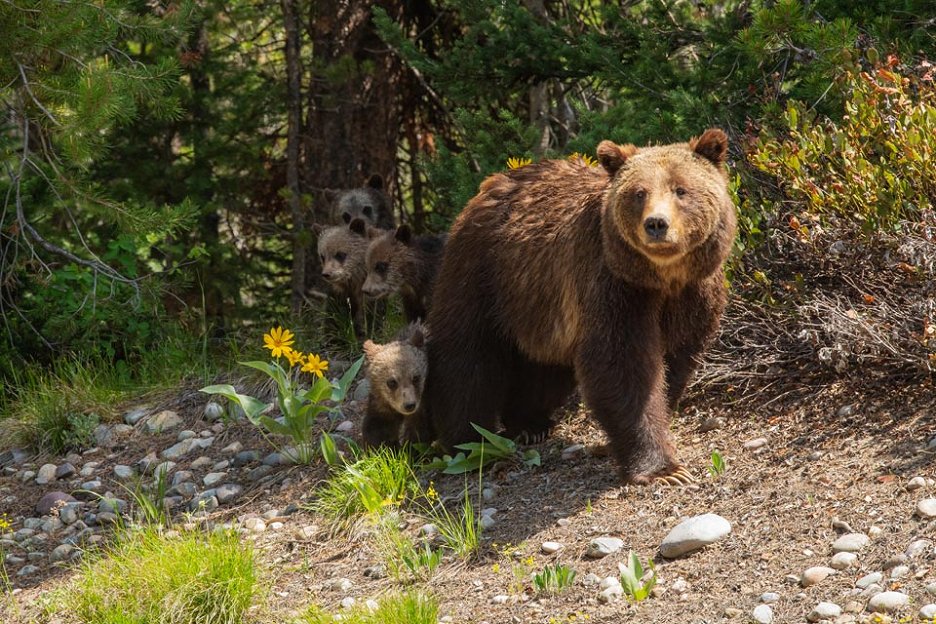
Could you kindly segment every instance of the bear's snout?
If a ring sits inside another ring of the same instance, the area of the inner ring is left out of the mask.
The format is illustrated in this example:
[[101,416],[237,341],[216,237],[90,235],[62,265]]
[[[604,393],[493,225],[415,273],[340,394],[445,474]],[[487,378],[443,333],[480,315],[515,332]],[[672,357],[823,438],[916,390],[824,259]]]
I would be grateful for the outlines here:
[[644,229],[648,236],[652,240],[665,240],[667,232],[669,228],[669,221],[665,216],[659,215],[651,215],[644,220]]

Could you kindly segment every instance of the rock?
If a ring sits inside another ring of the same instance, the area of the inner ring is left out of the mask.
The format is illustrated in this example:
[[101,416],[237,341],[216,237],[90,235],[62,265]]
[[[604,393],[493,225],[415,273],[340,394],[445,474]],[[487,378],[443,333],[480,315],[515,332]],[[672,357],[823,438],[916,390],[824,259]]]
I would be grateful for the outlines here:
[[660,553],[667,558],[675,558],[693,552],[722,539],[731,533],[731,524],[725,519],[715,514],[705,514],[687,519],[672,529],[663,541],[660,547]]
[[284,523],[282,522],[274,522],[270,523],[269,528],[275,531],[279,531],[280,530],[284,527]]
[[509,596],[501,594],[502,595],[495,595],[492,599],[493,604],[506,604],[509,600]]
[[805,570],[801,577],[800,582],[801,586],[805,588],[819,583],[829,576],[836,573],[832,568],[821,566],[815,566]]
[[382,564],[376,564],[378,565],[371,566],[365,569],[363,573],[365,577],[375,579],[379,579],[386,578],[387,574],[386,567]]
[[105,497],[100,499],[98,506],[99,512],[108,512],[120,514],[125,512],[127,504],[123,499]]
[[909,575],[911,571],[910,567],[905,565],[899,565],[892,568],[890,574],[890,579],[898,579],[903,578]]
[[160,479],[166,480],[168,476],[174,469],[177,464],[173,461],[164,461],[164,462],[157,464],[153,470],[154,476]]
[[36,484],[43,485],[47,484],[55,479],[55,475],[57,468],[55,464],[44,464],[38,471],[36,478]]
[[370,389],[370,385],[369,380],[365,378],[360,381],[357,385],[352,394],[352,399],[355,401],[365,401],[369,397]]
[[858,558],[856,554],[852,552],[839,552],[832,557],[830,564],[831,567],[836,570],[846,570],[855,567],[859,567]]
[[127,425],[134,426],[141,420],[149,414],[150,408],[149,406],[140,406],[123,414],[123,420]]
[[563,544],[556,542],[547,541],[542,543],[541,547],[541,551],[545,554],[553,554],[557,552],[563,548]]
[[574,444],[564,448],[561,452],[561,456],[562,460],[570,460],[584,452],[586,448],[584,444]]
[[493,517],[488,515],[485,515],[480,518],[479,524],[482,530],[487,530],[493,527],[496,523]]
[[75,492],[76,498],[83,500],[94,500],[98,498],[97,494],[101,493],[103,490],[103,483],[99,480],[95,479],[81,483],[79,490]]
[[767,604],[774,604],[780,600],[780,595],[776,593],[772,592],[766,592],[761,595],[759,599],[762,603]]
[[870,541],[870,537],[862,533],[850,533],[840,536],[832,545],[832,549],[833,553],[848,552],[860,552],[863,548],[867,546]]
[[215,494],[216,490],[210,489],[212,490],[207,490],[201,494],[190,503],[190,508],[194,511],[198,511],[211,512],[218,508],[219,504],[220,504]]
[[213,438],[191,438],[180,442],[162,451],[161,455],[164,459],[174,461],[181,458],[194,450],[207,449],[213,442]]
[[832,521],[832,528],[841,533],[856,533],[856,531],[852,528],[848,522],[841,520],[835,517]]
[[118,479],[125,480],[132,478],[135,474],[133,469],[129,466],[125,465],[116,465],[113,470],[114,474]]
[[885,591],[875,595],[868,601],[868,610],[877,612],[892,613],[897,611],[905,607],[909,604],[909,597],[905,594],[893,591]]
[[700,425],[699,432],[705,433],[720,429],[724,426],[724,422],[720,417],[709,416],[704,419]]
[[925,591],[929,594],[935,596],[936,596],[936,582],[934,582],[927,585],[926,584]]
[[754,608],[752,615],[752,620],[758,624],[772,624],[774,616],[772,608],[766,604],[761,604]]
[[909,480],[906,486],[907,491],[914,491],[922,488],[926,486],[926,481],[924,477],[920,476],[916,476]]
[[807,616],[807,620],[810,622],[818,622],[821,620],[832,620],[839,617],[842,613],[842,609],[837,604],[829,602],[820,602]]
[[242,443],[238,441],[234,441],[222,449],[221,453],[225,455],[235,455],[239,453],[243,448]]
[[931,622],[936,620],[936,604],[927,604],[922,607],[919,611],[919,619],[920,619],[926,622]]
[[746,450],[756,450],[764,447],[768,444],[768,440],[764,437],[760,437],[744,442],[743,447]]
[[739,616],[743,614],[743,610],[733,607],[726,607],[723,612],[723,615],[728,618],[734,618]]
[[28,576],[39,572],[39,567],[32,565],[25,565],[17,572],[16,576],[20,577],[24,576]]
[[247,478],[250,482],[255,482],[260,480],[272,473],[274,469],[271,465],[261,465],[249,471]]
[[344,598],[339,602],[340,606],[344,609],[349,609],[353,607],[356,603],[356,598],[348,596]]
[[879,572],[874,572],[866,575],[862,577],[856,581],[855,586],[861,589],[865,589],[874,584],[878,584],[882,579],[884,575]]
[[[936,518],[936,498],[926,499],[920,500],[917,506],[917,514],[922,518],[927,519]],[[38,484],[38,477],[37,482]]]
[[911,543],[905,552],[906,558],[913,559],[921,556],[925,556],[929,553],[933,552],[934,545],[933,541],[926,539],[919,539]]
[[349,420],[345,420],[340,423],[336,426],[335,431],[342,433],[348,433],[354,430],[354,426],[353,422]]
[[86,478],[91,477],[94,473],[96,469],[100,464],[100,462],[92,461],[84,464],[79,473],[79,477]]
[[266,530],[266,525],[265,521],[261,518],[253,517],[255,518],[248,518],[244,523],[245,528],[250,531],[257,533],[261,533]]
[[871,526],[868,530],[868,536],[872,539],[877,539],[883,533],[883,529],[878,526]]
[[432,537],[438,534],[438,527],[434,524],[428,523],[421,526],[419,530],[419,535],[426,537]]
[[58,467],[55,472],[55,477],[58,481],[58,479],[66,479],[74,475],[77,471],[73,464],[66,462]]
[[70,502],[63,505],[59,510],[59,519],[66,525],[71,525],[77,522],[79,518],[80,508],[80,504],[77,502]]
[[171,483],[172,486],[176,486],[182,483],[193,482],[195,478],[194,473],[190,471],[186,470],[182,470],[175,473],[172,478]]
[[200,470],[208,467],[212,465],[213,461],[210,457],[206,456],[200,456],[191,463],[191,468],[194,470]]
[[195,495],[197,488],[193,482],[187,481],[178,484],[172,487],[167,491],[167,495],[172,496],[180,496],[186,499],[190,498]]
[[189,430],[181,430],[177,436],[177,440],[180,441],[196,437],[197,435],[195,431]]
[[599,594],[599,601],[606,603],[610,603],[620,599],[623,595],[623,589],[619,582],[601,590]]
[[224,484],[217,488],[216,493],[216,497],[220,504],[225,504],[237,498],[243,490],[242,486],[235,484]]
[[117,515],[111,512],[100,512],[95,517],[97,524],[102,525],[116,525],[119,519]]
[[229,460],[223,460],[214,464],[211,469],[211,472],[219,472],[226,471],[230,464]]
[[585,555],[591,558],[601,558],[618,552],[624,547],[624,542],[620,538],[612,537],[599,537],[592,540],[588,545]]
[[260,455],[258,451],[254,450],[248,450],[239,452],[238,452],[232,460],[232,467],[238,468],[248,464],[260,462]]
[[60,491],[54,491],[46,494],[40,498],[35,507],[36,513],[40,516],[44,516],[48,515],[57,509],[67,504],[76,502],[75,498],[68,494]]
[[212,422],[220,419],[224,417],[225,411],[223,407],[218,403],[210,400],[205,406],[203,413],[204,418],[209,422]]
[[182,420],[175,411],[168,410],[164,410],[148,418],[145,423],[144,428],[148,433],[160,433],[180,425]]
[[288,453],[271,452],[262,461],[263,465],[271,466],[292,465],[294,462],[290,460]]
[[92,435],[96,446],[107,449],[112,448],[117,445],[117,440],[111,426],[104,424],[99,424],[93,430]]
[[68,560],[76,549],[73,545],[66,544],[62,544],[53,549],[49,556],[50,560],[53,562],[63,561]]
[[227,474],[226,472],[213,472],[207,474],[203,479],[203,484],[207,487],[212,487],[220,483],[226,478]]

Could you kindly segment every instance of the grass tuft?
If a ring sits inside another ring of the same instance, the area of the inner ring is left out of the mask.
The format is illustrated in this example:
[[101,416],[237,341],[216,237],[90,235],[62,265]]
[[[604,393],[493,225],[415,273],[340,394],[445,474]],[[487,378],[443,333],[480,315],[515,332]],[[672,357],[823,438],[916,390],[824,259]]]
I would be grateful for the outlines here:
[[51,604],[55,613],[67,612],[86,624],[239,624],[244,621],[252,600],[258,592],[257,575],[251,546],[238,540],[236,534],[229,532],[198,533],[190,532],[168,536],[152,528],[124,533],[116,545],[103,557],[94,557],[83,563],[75,580]]
[[433,597],[418,591],[400,593],[379,598],[377,609],[369,610],[364,604],[347,611],[342,611],[340,615],[329,613],[318,607],[310,607],[295,624],[333,624],[339,622],[343,624],[436,624],[438,620],[438,601]]

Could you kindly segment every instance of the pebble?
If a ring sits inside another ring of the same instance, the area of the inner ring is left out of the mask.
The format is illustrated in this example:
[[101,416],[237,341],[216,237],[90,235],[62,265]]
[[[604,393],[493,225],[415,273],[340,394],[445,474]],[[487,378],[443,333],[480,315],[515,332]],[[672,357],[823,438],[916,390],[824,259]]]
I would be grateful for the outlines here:
[[98,525],[112,525],[116,524],[118,520],[118,516],[116,514],[109,512],[103,512],[96,514],[95,519]]
[[754,608],[752,615],[752,620],[758,624],[772,624],[774,617],[772,608],[766,604],[761,604]]
[[926,621],[931,621],[936,620],[936,604],[927,604],[920,608],[918,615],[920,619]]
[[239,496],[243,489],[240,485],[234,484],[225,484],[218,487],[216,491],[216,497],[221,504],[225,504],[233,500]]
[[214,472],[221,472],[227,470],[231,463],[227,460],[221,460],[213,465],[211,471]]
[[356,601],[354,597],[345,597],[339,603],[342,608],[346,609],[350,609],[355,605]]
[[772,592],[766,592],[761,595],[759,599],[761,603],[768,604],[774,604],[780,600],[780,595],[776,593]]
[[804,571],[800,580],[801,586],[805,588],[819,583],[829,576],[836,573],[832,568],[821,566],[814,566]]
[[206,475],[203,479],[203,484],[207,487],[212,487],[220,483],[226,478],[227,474],[226,472],[211,472]]
[[49,558],[53,562],[68,560],[76,549],[73,545],[65,544],[61,544],[51,551]]
[[936,582],[932,582],[934,583],[929,583],[925,588],[925,590],[928,594],[936,596]]
[[194,481],[194,473],[190,471],[186,470],[182,470],[175,473],[172,478],[171,483],[172,486],[176,486],[183,483]]
[[278,522],[272,522],[269,526],[269,528],[275,531],[279,531],[280,530],[284,527],[284,522],[280,522],[276,521]]
[[264,465],[271,466],[290,465],[292,463],[287,456],[278,452],[272,452],[263,458],[262,462]]
[[832,549],[833,553],[850,552],[859,552],[869,544],[870,540],[868,535],[861,533],[851,533],[840,536],[832,545]]
[[724,425],[724,421],[718,417],[710,416],[705,418],[702,422],[700,426],[700,432],[705,433],[716,430],[721,429]]
[[39,567],[32,565],[25,565],[15,574],[19,577],[24,576],[28,576],[39,572]]
[[904,577],[910,574],[911,570],[909,566],[903,565],[899,565],[892,568],[890,574],[890,579],[899,579]]
[[883,576],[880,572],[872,572],[862,577],[856,581],[855,586],[861,589],[865,589],[874,584],[878,584],[882,580]]
[[375,579],[379,579],[386,578],[387,574],[386,567],[382,564],[376,564],[365,569],[363,573],[365,577]]
[[482,500],[488,501],[493,500],[495,496],[495,490],[489,487],[485,487],[482,491]]
[[807,620],[810,622],[818,622],[821,620],[832,620],[839,617],[842,613],[842,609],[837,604],[829,602],[819,602],[807,616]]
[[743,610],[733,607],[726,607],[723,612],[724,616],[728,618],[732,618],[737,617],[743,614]]
[[672,529],[663,541],[660,547],[660,553],[667,558],[675,558],[693,552],[722,539],[731,533],[731,523],[717,514],[705,514],[687,519]]
[[193,461],[190,466],[194,470],[199,470],[207,467],[212,465],[213,461],[210,457],[206,456],[200,456]]
[[160,474],[164,478],[174,469],[177,464],[173,461],[165,461],[155,466],[153,471],[154,475],[159,476]]
[[743,448],[747,450],[756,450],[764,447],[768,444],[768,440],[764,437],[760,437],[744,442]]
[[591,558],[601,558],[618,552],[624,547],[624,542],[620,538],[612,537],[599,537],[592,540],[588,545],[585,555]]
[[336,431],[340,433],[348,433],[354,430],[354,426],[353,422],[349,420],[345,420],[338,424],[335,428]]
[[145,422],[144,429],[149,433],[159,433],[180,425],[182,421],[178,414],[170,410],[164,410],[152,416]]
[[253,532],[260,533],[266,530],[266,522],[261,518],[255,518],[248,518],[244,523],[245,528]]
[[55,464],[45,464],[41,467],[40,467],[36,476],[36,483],[39,485],[44,485],[55,479],[55,473],[57,468]]
[[186,455],[194,450],[209,448],[213,442],[213,438],[192,438],[181,441],[161,452],[161,456],[165,459],[174,461]]
[[428,523],[421,526],[419,530],[419,534],[425,537],[432,537],[438,533],[438,527],[434,524]]
[[868,604],[868,610],[873,611],[891,613],[907,606],[909,602],[909,597],[905,594],[893,591],[886,591],[877,594],[871,598]]
[[262,465],[253,469],[248,473],[247,478],[250,481],[255,482],[260,480],[267,476],[273,472],[273,467],[269,465]]
[[240,467],[248,464],[260,462],[260,456],[259,451],[253,450],[244,451],[238,452],[233,459],[232,462],[233,467]]
[[481,517],[479,524],[482,530],[487,530],[493,527],[496,523],[493,517],[488,515],[486,515]]
[[134,474],[133,470],[130,466],[124,465],[116,465],[113,470],[116,477],[123,480],[132,478]]
[[177,440],[180,441],[193,438],[197,435],[195,431],[189,430],[183,430],[178,433]]
[[618,583],[618,584],[608,587],[600,591],[599,595],[599,599],[601,602],[608,603],[613,602],[619,599],[623,596],[623,587]]
[[830,565],[833,569],[840,570],[846,570],[853,567],[858,567],[858,556],[852,552],[839,552],[832,557]]
[[224,416],[224,408],[218,403],[210,400],[205,406],[203,414],[205,419],[210,422],[220,419]]
[[914,491],[922,488],[926,486],[926,481],[924,477],[920,476],[916,476],[909,480],[906,486],[907,491]]
[[541,549],[544,554],[553,554],[557,552],[563,548],[563,544],[556,542],[547,541],[541,544]]
[[80,509],[80,504],[76,502],[72,503],[68,503],[61,507],[59,511],[59,518],[65,525],[72,525],[78,521]]
[[934,548],[934,544],[931,540],[925,539],[919,539],[911,543],[906,550],[905,554],[907,558],[911,559],[926,555],[930,551]]
[[586,447],[582,444],[573,444],[563,449],[561,453],[561,460],[568,460],[572,459],[583,452]]
[[[922,499],[917,505],[917,513],[920,517],[925,519],[936,518],[936,498]],[[37,482],[38,484],[38,477]]]
[[492,599],[493,604],[506,604],[509,600],[509,596],[501,594],[502,595],[495,595]]
[[79,476],[85,478],[89,477],[93,475],[96,469],[100,464],[100,462],[92,461],[84,464],[82,468],[79,473]]
[[55,472],[55,479],[66,479],[74,475],[77,471],[73,464],[66,462],[57,468]]
[[58,491],[48,493],[41,497],[37,503],[35,508],[36,512],[39,516],[49,515],[53,510],[66,504],[76,502],[76,499],[67,493]]
[[123,420],[127,425],[134,426],[141,420],[148,415],[150,408],[149,406],[140,406],[127,412],[123,416]]
[[220,452],[226,455],[235,455],[242,451],[243,447],[242,443],[238,441],[235,441],[223,448]]
[[193,482],[187,481],[178,484],[172,487],[168,490],[167,494],[171,496],[177,495],[186,498],[190,498],[195,495],[197,488]]

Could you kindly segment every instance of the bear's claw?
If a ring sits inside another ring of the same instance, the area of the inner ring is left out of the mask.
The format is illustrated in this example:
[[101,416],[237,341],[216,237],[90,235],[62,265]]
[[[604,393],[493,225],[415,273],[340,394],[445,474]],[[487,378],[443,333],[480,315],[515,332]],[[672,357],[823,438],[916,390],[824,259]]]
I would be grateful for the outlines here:
[[695,482],[695,478],[690,474],[686,468],[680,466],[667,474],[657,476],[654,480],[655,483],[661,483],[672,486],[680,486],[689,485]]

